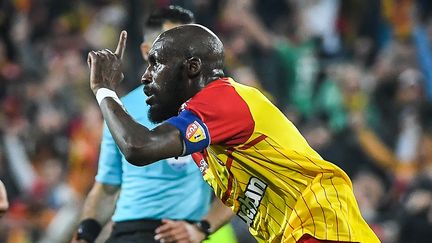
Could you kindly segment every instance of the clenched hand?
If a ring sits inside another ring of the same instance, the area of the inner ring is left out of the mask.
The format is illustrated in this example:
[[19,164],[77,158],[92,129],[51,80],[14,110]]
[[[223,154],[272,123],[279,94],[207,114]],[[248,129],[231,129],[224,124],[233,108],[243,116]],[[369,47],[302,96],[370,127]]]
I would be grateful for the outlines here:
[[116,49],[114,53],[110,50],[106,49],[98,51],[93,51],[89,52],[87,61],[90,69],[90,87],[94,94],[100,88],[106,88],[114,90],[124,77],[121,69],[122,65],[122,60],[124,52],[126,46],[127,32],[123,30],[120,35],[119,41]]

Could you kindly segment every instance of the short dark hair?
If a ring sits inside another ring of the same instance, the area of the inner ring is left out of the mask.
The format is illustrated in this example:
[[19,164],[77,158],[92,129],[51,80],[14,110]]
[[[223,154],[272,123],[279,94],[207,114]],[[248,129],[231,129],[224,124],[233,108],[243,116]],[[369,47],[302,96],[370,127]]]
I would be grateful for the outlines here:
[[157,27],[162,25],[164,21],[169,21],[177,23],[186,24],[190,24],[195,22],[195,19],[193,14],[190,10],[182,8],[182,7],[174,5],[170,5],[170,6],[163,8],[158,9],[151,14],[147,21],[146,25],[149,27]]

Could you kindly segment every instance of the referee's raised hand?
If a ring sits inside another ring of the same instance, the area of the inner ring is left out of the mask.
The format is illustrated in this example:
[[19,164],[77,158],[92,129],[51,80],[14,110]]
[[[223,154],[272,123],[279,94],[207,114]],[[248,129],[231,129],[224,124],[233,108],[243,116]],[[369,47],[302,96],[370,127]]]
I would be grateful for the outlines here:
[[126,48],[127,32],[123,30],[120,34],[119,41],[115,52],[110,51],[112,50],[106,49],[97,51],[93,51],[89,52],[87,60],[90,71],[90,86],[94,94],[100,88],[107,88],[113,90],[115,90],[118,85],[122,80],[124,76],[121,69],[122,65],[122,60],[125,48]]

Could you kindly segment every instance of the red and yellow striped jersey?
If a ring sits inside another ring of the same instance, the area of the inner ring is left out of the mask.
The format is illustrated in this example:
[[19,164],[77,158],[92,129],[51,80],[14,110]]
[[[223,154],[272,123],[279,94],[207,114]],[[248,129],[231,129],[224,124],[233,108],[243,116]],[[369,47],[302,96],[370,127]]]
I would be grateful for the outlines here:
[[380,242],[361,216],[354,196],[350,179],[342,170],[333,164],[324,160],[309,145],[293,124],[267,99],[256,89],[237,83],[229,78],[223,78],[212,82],[183,105],[179,115],[167,121],[179,129],[185,142],[185,153],[193,153],[193,157],[203,174],[204,178],[212,187],[216,195],[240,217],[250,228],[251,233],[261,242],[296,242],[305,234],[309,234],[319,239],[353,242]]

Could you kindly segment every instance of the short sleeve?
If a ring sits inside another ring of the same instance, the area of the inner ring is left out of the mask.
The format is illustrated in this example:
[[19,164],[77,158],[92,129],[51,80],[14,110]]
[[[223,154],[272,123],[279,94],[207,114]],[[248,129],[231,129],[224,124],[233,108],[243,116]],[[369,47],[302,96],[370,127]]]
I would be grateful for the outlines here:
[[202,120],[193,113],[187,110],[183,110],[185,111],[180,112],[178,116],[170,118],[166,122],[176,127],[180,131],[184,144],[184,150],[183,155],[187,155],[191,154],[195,152],[201,151],[209,146],[210,142],[210,138],[208,130]]
[[183,105],[184,110],[188,110],[197,116],[207,127],[211,140],[211,144],[214,144],[226,146],[235,146],[246,142],[253,132],[255,123],[247,103],[246,102],[237,91],[227,80],[222,79],[213,82]]
[[103,137],[102,137],[99,161],[98,164],[98,171],[96,177],[96,181],[102,183],[106,184],[119,185],[122,183],[122,156],[106,124],[104,124]]

